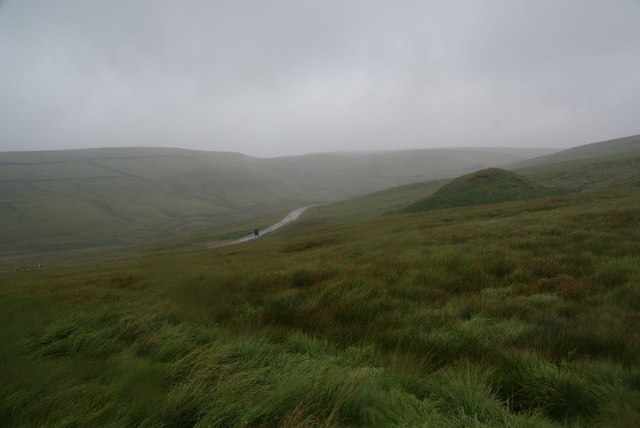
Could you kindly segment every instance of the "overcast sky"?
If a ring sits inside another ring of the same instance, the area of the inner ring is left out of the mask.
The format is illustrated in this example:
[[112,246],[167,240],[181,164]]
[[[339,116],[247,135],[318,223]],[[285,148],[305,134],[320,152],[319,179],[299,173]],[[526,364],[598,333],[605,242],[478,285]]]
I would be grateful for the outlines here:
[[427,147],[493,146],[566,147],[640,133],[640,0],[387,0],[255,0],[203,1],[193,0],[0,0],[0,151],[58,149],[111,146],[161,146],[234,151],[262,157],[339,150],[370,150]]

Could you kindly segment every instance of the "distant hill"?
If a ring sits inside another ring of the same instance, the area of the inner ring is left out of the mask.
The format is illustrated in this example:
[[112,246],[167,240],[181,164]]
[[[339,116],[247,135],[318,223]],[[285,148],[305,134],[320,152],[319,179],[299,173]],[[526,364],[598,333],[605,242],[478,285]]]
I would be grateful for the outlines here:
[[441,179],[410,184],[374,192],[337,202],[318,206],[311,209],[306,217],[313,216],[315,219],[331,223],[365,219],[377,217],[400,210],[419,199],[424,198],[434,193],[453,179]]
[[548,165],[554,163],[605,157],[612,158],[619,158],[640,156],[640,135],[626,137],[610,140],[578,146],[570,149],[557,152],[530,159],[520,161],[504,166],[510,170],[521,168],[542,165]]
[[546,188],[539,185],[524,177],[506,170],[495,168],[491,168],[472,173],[458,178],[443,186],[432,195],[416,202],[403,209],[402,212],[412,212],[466,206],[489,204],[510,201],[532,199],[560,194],[557,190]]
[[594,190],[615,186],[632,186],[640,184],[640,135],[581,146],[553,154],[511,164],[506,167],[532,179],[543,185],[576,192]]
[[[640,136],[632,136],[578,147],[531,159],[508,164],[503,167],[529,179],[541,186],[558,189],[565,192],[578,192],[625,186],[640,186]],[[396,212],[416,201],[424,199],[432,195],[452,179],[442,179],[422,182],[386,189],[314,208],[309,214],[328,222],[340,222],[355,219],[371,218],[389,212]]]
[[112,148],[62,151],[0,153],[0,254],[51,251],[93,246],[130,244],[244,222],[261,215],[285,210],[312,202],[335,200],[409,183],[455,176],[491,165],[500,165],[540,154],[540,149],[488,149],[420,150],[366,153],[332,153],[269,159],[255,158],[235,153],[152,148]]
[[534,180],[542,185],[562,189],[567,191],[578,192],[625,186],[635,186],[640,185],[640,154],[630,155],[628,157],[606,156],[591,158],[528,167],[513,170],[518,173]]
[[515,162],[509,159],[517,158],[520,160],[538,156],[540,152],[549,153],[553,149],[481,148],[441,149],[408,150],[381,152],[325,153],[271,159],[267,160],[275,169],[309,192],[314,200],[334,200],[347,198],[402,185],[445,178],[451,178],[483,168],[500,166]]

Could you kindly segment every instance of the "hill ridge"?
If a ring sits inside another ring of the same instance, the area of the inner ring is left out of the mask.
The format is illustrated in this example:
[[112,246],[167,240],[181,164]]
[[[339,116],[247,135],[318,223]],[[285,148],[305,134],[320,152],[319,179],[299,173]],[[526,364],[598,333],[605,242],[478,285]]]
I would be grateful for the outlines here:
[[510,170],[527,167],[568,161],[581,160],[606,156],[612,156],[617,158],[627,156],[630,152],[640,157],[640,134],[591,143],[570,148],[566,150],[512,163],[504,166]]

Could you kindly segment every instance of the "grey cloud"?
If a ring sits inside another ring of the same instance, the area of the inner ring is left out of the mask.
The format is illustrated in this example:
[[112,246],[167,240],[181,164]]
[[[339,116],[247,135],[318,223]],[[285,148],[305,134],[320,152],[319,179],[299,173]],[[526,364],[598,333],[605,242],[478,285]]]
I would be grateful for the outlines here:
[[422,1],[183,1],[12,0],[0,3],[0,130],[0,150],[149,145],[237,151],[267,156],[318,151],[478,145],[565,146],[639,133],[640,56],[636,55],[640,40],[640,8],[637,1],[556,0]]

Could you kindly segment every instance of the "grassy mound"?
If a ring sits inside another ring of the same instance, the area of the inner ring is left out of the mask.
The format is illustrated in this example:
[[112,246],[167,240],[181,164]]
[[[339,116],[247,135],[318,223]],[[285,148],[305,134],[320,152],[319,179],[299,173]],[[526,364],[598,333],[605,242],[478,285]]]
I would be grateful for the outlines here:
[[490,204],[510,201],[525,200],[543,197],[558,195],[560,191],[543,187],[524,177],[509,171],[497,168],[489,168],[463,176],[445,185],[429,197],[408,206],[401,212],[413,212],[456,207]]

